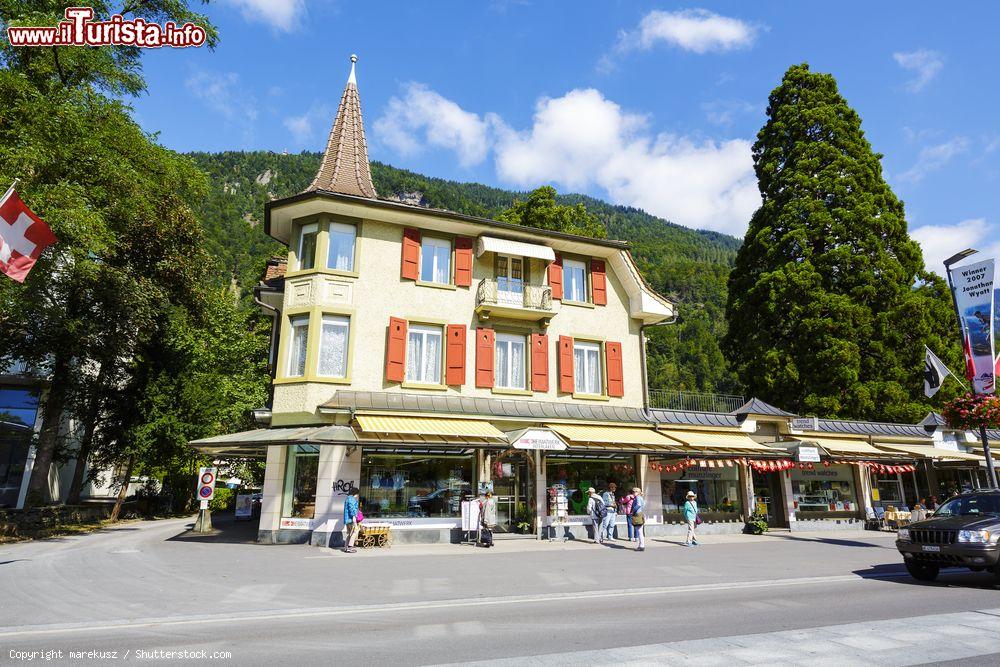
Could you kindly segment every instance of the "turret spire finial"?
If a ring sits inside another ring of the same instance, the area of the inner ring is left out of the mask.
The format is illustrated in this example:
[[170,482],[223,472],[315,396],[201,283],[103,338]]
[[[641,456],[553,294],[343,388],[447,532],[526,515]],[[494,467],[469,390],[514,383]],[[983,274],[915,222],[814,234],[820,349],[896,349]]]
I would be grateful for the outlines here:
[[351,54],[350,58],[351,62],[351,69],[350,74],[348,79],[348,83],[350,84],[352,83],[356,85],[355,63],[357,62],[358,58],[356,54]]

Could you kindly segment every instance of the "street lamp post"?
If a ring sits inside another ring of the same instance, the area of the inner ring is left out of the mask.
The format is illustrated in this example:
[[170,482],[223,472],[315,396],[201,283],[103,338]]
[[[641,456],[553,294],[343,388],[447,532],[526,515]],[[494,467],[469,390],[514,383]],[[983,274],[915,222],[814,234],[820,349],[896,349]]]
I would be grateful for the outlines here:
[[[960,252],[945,260],[946,276],[951,293],[954,307],[959,326],[959,330],[964,346],[965,336],[965,327],[958,306],[956,290],[952,278],[950,269],[952,265],[978,252],[977,250],[969,248]],[[991,487],[995,489],[1000,488],[991,453],[986,425],[981,425],[979,434],[983,445],[987,467],[988,477]],[[973,382],[971,390],[975,394],[975,386]]]

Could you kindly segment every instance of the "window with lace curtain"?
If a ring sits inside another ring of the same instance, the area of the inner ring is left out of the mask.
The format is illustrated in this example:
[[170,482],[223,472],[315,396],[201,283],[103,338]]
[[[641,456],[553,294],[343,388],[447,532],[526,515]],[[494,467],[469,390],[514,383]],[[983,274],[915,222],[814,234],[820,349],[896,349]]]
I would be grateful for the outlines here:
[[442,384],[441,373],[443,350],[443,328],[440,326],[409,324],[406,354],[406,374],[405,378],[407,382],[426,384]]
[[355,225],[346,223],[330,222],[329,230],[328,268],[343,271],[353,271],[357,229]]
[[308,343],[309,315],[290,317],[291,343],[289,350],[288,377],[300,377],[305,375],[305,371]]
[[517,389],[525,389],[525,374],[526,339],[524,335],[498,333],[495,340],[495,367],[494,384],[496,388]]
[[300,228],[299,240],[296,253],[296,256],[300,270],[307,270],[315,268],[315,258],[319,228],[318,224],[312,223],[304,225]]
[[451,264],[452,244],[450,240],[434,237],[424,236],[421,243],[420,276],[421,281],[446,285],[451,283]]
[[331,315],[324,315],[322,319],[318,374],[326,377],[345,378],[347,374],[349,331],[349,318],[345,316]]
[[601,363],[601,345],[595,342],[581,341],[574,341],[574,366],[575,376],[574,389],[576,393],[584,394],[599,395],[603,394],[603,377]]

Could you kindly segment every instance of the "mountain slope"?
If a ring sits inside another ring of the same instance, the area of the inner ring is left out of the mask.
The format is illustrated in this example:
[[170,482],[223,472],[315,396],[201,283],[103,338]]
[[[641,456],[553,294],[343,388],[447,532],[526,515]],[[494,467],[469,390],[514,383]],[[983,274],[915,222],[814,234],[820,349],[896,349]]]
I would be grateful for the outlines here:
[[[585,195],[560,195],[561,203],[582,203],[606,225],[609,237],[629,241],[639,266],[650,285],[679,304],[679,323],[650,330],[650,383],[653,388],[705,391],[732,391],[736,385],[719,351],[718,342],[725,330],[723,311],[726,298],[726,281],[741,241],[727,235],[682,227],[634,208],[612,205]],[[265,202],[302,191],[315,175],[321,157],[318,153],[227,152],[190,154],[190,158],[210,177],[211,193],[194,207],[204,227],[220,282],[234,280],[246,290],[258,281],[267,257],[285,252],[285,248],[264,235],[261,224]],[[380,197],[482,217],[494,217],[525,194],[474,183],[463,183],[428,177],[377,162],[371,164],[374,182]]]

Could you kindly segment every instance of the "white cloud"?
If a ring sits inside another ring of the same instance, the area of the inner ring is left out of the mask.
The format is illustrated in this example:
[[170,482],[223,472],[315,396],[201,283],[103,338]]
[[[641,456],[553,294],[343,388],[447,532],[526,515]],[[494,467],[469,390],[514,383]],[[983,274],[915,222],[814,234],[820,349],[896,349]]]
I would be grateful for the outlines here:
[[275,29],[287,32],[295,29],[300,23],[306,11],[304,0],[225,0],[226,3],[239,9],[247,21],[269,24]]
[[919,153],[916,163],[907,171],[899,175],[899,180],[911,183],[918,183],[929,173],[940,169],[947,165],[953,158],[967,151],[969,144],[968,138],[963,137],[957,137],[942,143],[924,147]]
[[196,97],[202,100],[212,109],[230,121],[237,121],[241,119],[256,120],[257,116],[256,104],[253,95],[241,87],[238,73],[232,72],[220,72],[201,70],[195,70],[185,82],[185,87]]
[[740,140],[697,142],[688,138],[664,134],[655,137],[646,132],[647,117],[626,112],[594,89],[572,91],[559,98],[539,100],[531,129],[519,133],[500,125],[496,154],[497,174],[502,180],[525,188],[552,181],[571,189],[603,188],[615,203],[637,206],[679,224],[742,235],[754,210],[761,205],[751,159],[751,142]]
[[645,15],[634,30],[620,32],[616,50],[620,52],[636,50],[648,50],[659,43],[665,43],[695,53],[702,54],[713,51],[720,52],[752,46],[760,29],[756,25],[734,18],[719,15],[704,9],[687,9],[674,12],[655,10]]
[[452,150],[457,154],[461,165],[467,167],[483,162],[489,150],[491,115],[481,118],[476,114],[464,110],[457,104],[419,83],[406,84],[402,98],[394,96],[390,99],[383,115],[375,121],[373,128],[379,141],[393,148],[403,155],[413,155],[428,146]]
[[706,118],[711,124],[725,127],[731,125],[737,116],[754,112],[758,109],[748,102],[743,100],[716,100],[700,104],[702,111],[705,112]]
[[292,136],[294,145],[298,147],[307,147],[311,145],[315,148],[319,148],[318,143],[319,135],[325,136],[324,132],[329,130],[334,118],[334,112],[326,105],[313,104],[304,114],[297,116],[288,116],[283,121],[284,126],[288,129]]
[[909,92],[917,93],[923,90],[938,74],[944,66],[944,59],[940,53],[925,49],[919,49],[911,52],[894,52],[893,57],[897,64],[903,68],[914,73],[914,78],[907,82],[906,88]]
[[977,248],[981,253],[968,261],[981,257],[985,259],[991,257],[1000,258],[1000,226],[989,224],[985,218],[974,218],[962,221],[953,225],[925,225],[911,231],[911,237],[918,241],[922,247],[926,267],[931,271],[944,275],[943,261],[958,252],[967,248]]

